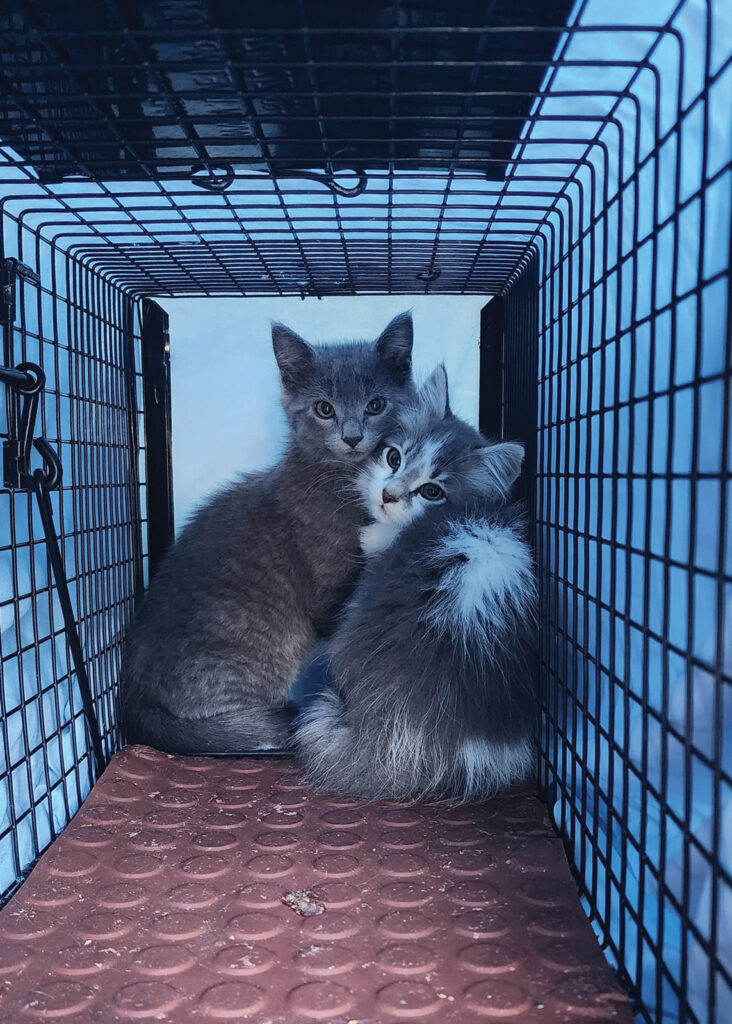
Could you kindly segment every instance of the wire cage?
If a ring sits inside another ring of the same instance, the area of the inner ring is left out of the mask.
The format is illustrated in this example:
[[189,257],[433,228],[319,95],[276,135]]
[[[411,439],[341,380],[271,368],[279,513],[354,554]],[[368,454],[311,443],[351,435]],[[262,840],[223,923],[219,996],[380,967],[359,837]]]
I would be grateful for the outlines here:
[[[568,851],[586,913],[644,1020],[723,1022],[732,1012],[732,751],[730,218],[732,185],[732,12],[721,0],[625,4],[386,0],[354,6],[309,0],[263,4],[152,0],[8,0],[0,11],[3,390],[3,486],[0,497],[0,890],[8,897],[80,806],[104,762],[120,745],[116,703],[120,648],[133,605],[172,532],[166,318],[155,296],[423,294],[490,295],[481,328],[481,427],[527,442],[526,494],[533,512],[541,598],[538,784]],[[52,561],[54,530],[63,564]]]

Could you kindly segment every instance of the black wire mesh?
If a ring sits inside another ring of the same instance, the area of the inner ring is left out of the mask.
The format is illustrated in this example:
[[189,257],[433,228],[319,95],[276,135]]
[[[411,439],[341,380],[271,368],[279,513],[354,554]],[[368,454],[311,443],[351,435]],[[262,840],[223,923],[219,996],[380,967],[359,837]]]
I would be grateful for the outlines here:
[[307,0],[225,3],[215,0],[120,0],[43,3],[11,0],[0,25],[5,88],[0,107],[5,137],[47,181],[57,181],[69,173],[107,179],[157,180],[188,176],[194,165],[205,171],[228,163],[232,169],[255,168],[272,176],[323,164],[331,171],[340,167],[443,166],[458,162],[491,163],[491,175],[500,180],[571,5],[565,0],[524,4],[519,16],[510,0],[453,0],[447,12],[441,0],[376,0],[358,5]]
[[[116,684],[121,641],[144,570],[140,508],[145,504],[144,481],[138,482],[135,391],[140,386],[133,359],[139,336],[138,316],[129,296],[74,261],[63,259],[36,235],[31,254],[28,235],[17,225],[16,244],[41,272],[41,283],[21,275],[16,280],[15,322],[4,331],[3,364],[13,366],[29,360],[42,366],[47,380],[40,407],[39,430],[61,457],[63,472],[62,488],[49,495],[106,756],[119,746]],[[77,810],[92,784],[95,769],[85,730],[83,706],[70,655],[58,592],[51,576],[42,525],[31,492],[0,490],[0,570],[6,575],[0,593],[0,898],[10,894],[43,850]],[[5,440],[12,430],[10,404],[0,404],[0,439]]]
[[[58,513],[108,748],[116,743],[114,701],[118,645],[146,556],[144,548],[145,461],[135,456],[143,436],[136,295],[501,294],[501,424],[536,447],[535,503],[541,591],[541,786],[567,843],[587,910],[646,1019],[713,1023],[732,1005],[729,919],[732,891],[725,818],[732,806],[730,628],[724,618],[732,587],[730,507],[730,235],[732,62],[721,9],[700,0],[682,0],[659,24],[599,24],[588,0],[578,6],[564,34],[564,7],[390,2],[355,7],[292,2],[266,9],[191,1],[178,6],[119,4],[12,3],[3,44],[6,128],[1,173],[6,253],[40,271],[41,287],[26,283],[6,362],[30,356],[53,370],[43,424],[64,451],[68,481]],[[4,671],[21,675],[58,635],[35,608],[50,600],[26,496],[0,492],[0,554],[10,552],[17,597],[0,608],[11,615],[18,645],[2,652]],[[72,813],[89,785],[88,754],[70,749],[59,781],[48,776],[28,812],[3,822],[0,841],[18,852],[27,832],[34,855],[52,834],[44,821],[53,800],[60,801],[59,822]],[[12,754],[3,780],[14,780],[17,807],[35,761],[47,766],[47,743],[26,719],[36,705],[52,724],[49,742],[61,744],[56,684],[48,680],[46,706],[29,687],[5,715],[23,714],[25,746]]]
[[618,142],[605,125],[596,142],[595,179],[579,190],[556,234],[541,231],[538,475],[538,554],[541,571],[542,783],[569,847],[588,913],[626,981],[642,998],[641,1013],[653,1020],[711,1022],[727,1020],[732,1002],[729,915],[732,879],[724,822],[732,801],[730,598],[732,579],[730,500],[730,147],[714,128],[730,90],[730,58],[719,59],[711,7],[680,5],[669,28],[678,48],[670,72],[643,83],[665,43],[659,35],[624,92],[636,100],[634,117],[617,117]]
[[[442,0],[392,0],[356,6],[291,0],[273,5],[219,4],[198,0],[175,3],[34,3],[17,0],[7,5],[7,32],[2,35],[6,139],[6,177],[20,185],[7,193],[6,207],[135,295],[311,295],[499,292],[505,288],[533,246],[538,224],[566,221],[566,184],[623,94],[623,75],[639,67],[660,26],[579,24],[560,40],[570,5],[463,1],[446,8]],[[546,88],[547,69],[556,82],[550,109],[536,101]]]

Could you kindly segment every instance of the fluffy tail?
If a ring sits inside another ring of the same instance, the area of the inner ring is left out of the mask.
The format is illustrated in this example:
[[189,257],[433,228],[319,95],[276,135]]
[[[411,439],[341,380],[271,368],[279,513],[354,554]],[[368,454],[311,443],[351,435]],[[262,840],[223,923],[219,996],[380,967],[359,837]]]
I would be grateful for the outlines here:
[[425,620],[438,632],[460,637],[464,642],[491,649],[504,643],[519,625],[525,626],[535,616],[536,586],[531,554],[528,546],[513,526],[481,518],[469,518],[452,523],[448,532],[438,543],[433,553],[433,561],[439,573],[439,581],[424,612]]
[[458,775],[458,782],[453,794],[463,800],[488,797],[525,779],[535,768],[535,749],[530,736],[511,742],[489,741],[477,739],[466,740],[460,745],[459,758],[461,771]]
[[354,729],[348,725],[343,700],[336,692],[321,693],[297,718],[295,724],[295,746],[307,781],[320,792],[349,795],[369,800],[390,799],[446,798],[461,801],[488,797],[527,777],[536,763],[532,739],[527,736],[515,740],[494,741],[478,738],[464,741],[450,750],[434,735],[428,736],[419,730],[419,721],[385,722],[372,729]]
[[128,741],[147,744],[165,752],[179,754],[240,754],[257,750],[282,748],[287,746],[293,711],[289,705],[272,707],[245,708],[205,718],[185,718],[177,716],[159,706],[127,710],[123,720]]

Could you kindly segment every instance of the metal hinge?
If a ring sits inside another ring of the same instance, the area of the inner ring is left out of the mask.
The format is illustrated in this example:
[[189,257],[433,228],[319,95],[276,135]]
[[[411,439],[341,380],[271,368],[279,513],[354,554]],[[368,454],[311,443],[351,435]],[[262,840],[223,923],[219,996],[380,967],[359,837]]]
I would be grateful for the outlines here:
[[31,268],[14,258],[5,258],[0,267],[0,322],[5,326],[11,325],[15,322],[16,304],[16,286],[18,277],[37,285],[40,285],[40,276]]

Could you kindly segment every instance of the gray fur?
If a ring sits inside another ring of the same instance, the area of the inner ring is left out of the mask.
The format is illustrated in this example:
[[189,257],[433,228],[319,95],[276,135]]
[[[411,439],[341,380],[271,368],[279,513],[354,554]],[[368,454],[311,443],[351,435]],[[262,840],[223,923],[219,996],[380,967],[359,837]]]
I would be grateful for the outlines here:
[[[374,517],[397,516],[398,528],[383,550],[372,556],[326,649],[333,686],[312,700],[296,722],[295,742],[309,781],[320,790],[372,799],[430,797],[465,799],[489,794],[525,776],[530,769],[536,712],[531,663],[535,600],[534,573],[521,509],[504,501],[520,469],[520,446],[513,443],[492,445],[450,413],[445,384],[444,402],[436,401],[434,376],[385,443],[400,448],[404,458],[391,486],[406,504],[424,476],[442,485],[446,499],[392,514],[393,502],[379,506],[373,479],[387,465],[380,454],[361,475],[365,496]],[[431,453],[429,470],[424,467],[424,451]]]
[[[142,603],[128,637],[121,678],[122,719],[128,739],[178,753],[232,752],[284,744],[289,723],[286,705],[288,689],[319,636],[329,630],[360,569],[359,529],[367,520],[354,488],[354,478],[380,441],[398,407],[414,394],[411,378],[412,320],[404,313],[387,327],[377,341],[312,347],[282,325],[273,326],[273,344],[282,379],[282,400],[292,433],[287,451],[278,465],[228,486],[196,514],[159,568]],[[326,420],[315,415],[315,403],[324,400],[335,406],[335,416]],[[376,396],[387,399],[385,410],[376,416],[365,413],[367,402]],[[343,441],[344,431],[352,439],[361,438],[355,445]]]

